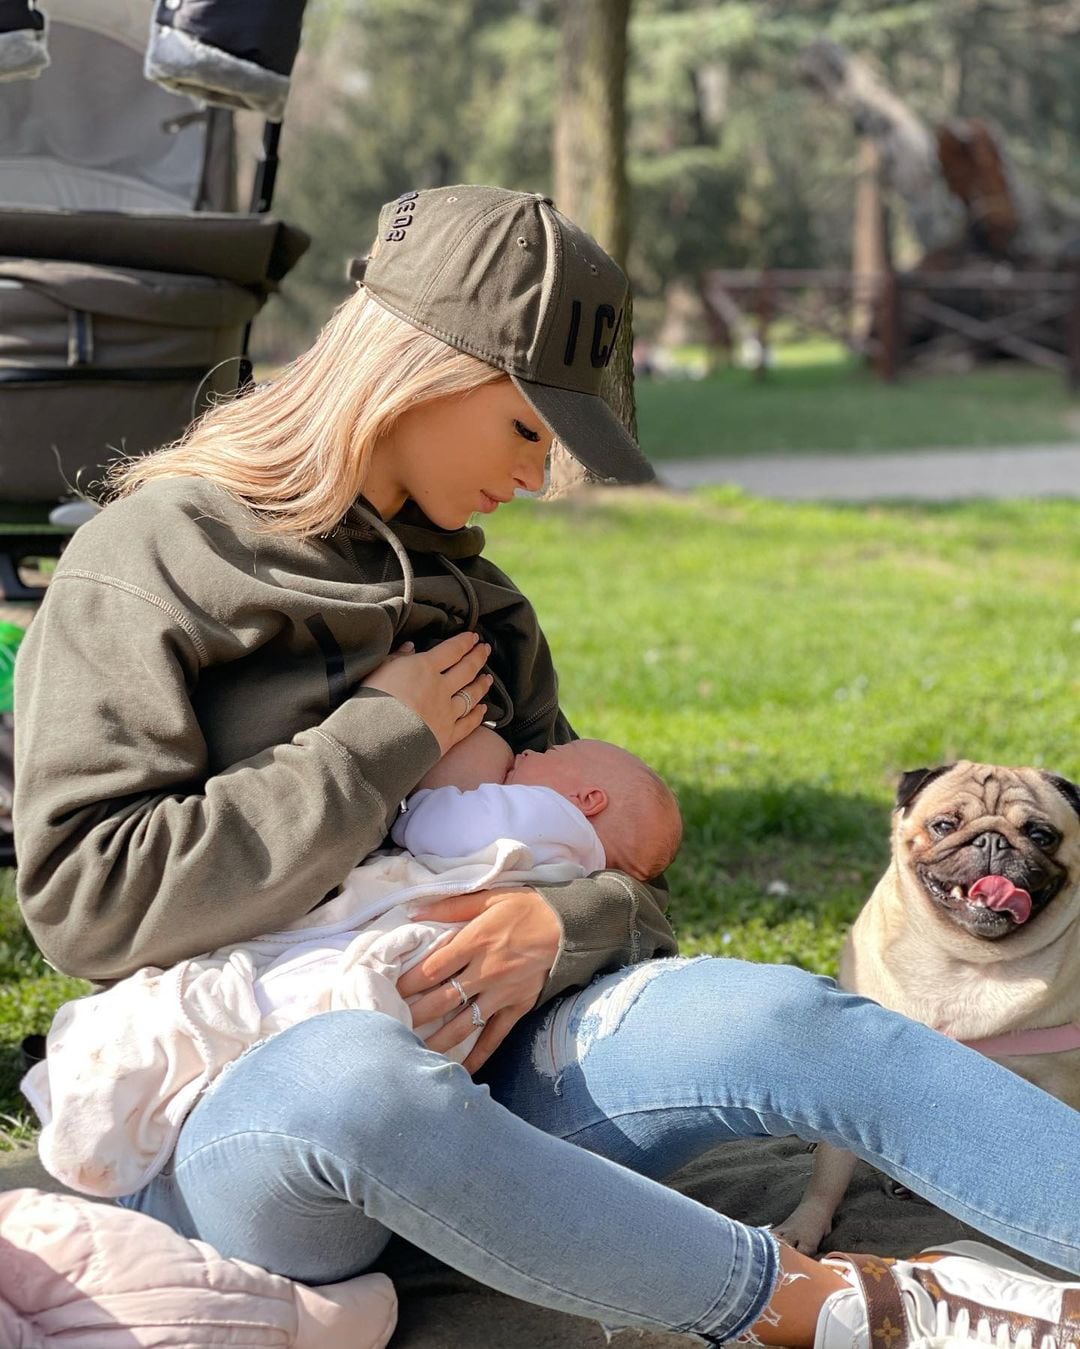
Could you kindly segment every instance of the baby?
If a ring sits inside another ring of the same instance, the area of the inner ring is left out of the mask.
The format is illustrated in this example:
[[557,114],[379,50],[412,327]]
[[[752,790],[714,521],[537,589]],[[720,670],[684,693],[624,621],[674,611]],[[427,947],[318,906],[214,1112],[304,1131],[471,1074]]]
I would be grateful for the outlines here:
[[593,871],[611,867],[643,881],[659,875],[674,859],[682,838],[682,823],[677,800],[663,780],[639,758],[614,744],[596,740],[577,740],[542,751],[526,750],[515,756],[507,743],[491,729],[480,727],[446,754],[422,780],[393,825],[392,840],[416,855],[467,856],[501,837],[565,845]]
[[[247,1048],[312,1016],[337,1010],[366,1010],[390,1015],[427,1039],[445,1020],[414,1027],[411,1007],[396,988],[400,976],[461,927],[424,918],[414,907],[428,899],[499,886],[562,882],[611,866],[643,880],[660,874],[675,856],[683,831],[678,806],[670,789],[640,759],[615,745],[586,740],[516,755],[496,733],[483,726],[444,756],[408,799],[391,832],[402,852],[379,852],[351,871],[338,894],[293,927],[181,962],[168,969],[146,968],[91,997],[72,1001],[59,1010],[48,1035],[48,1057],[29,1071],[21,1086],[43,1122],[38,1151],[48,1171],[70,1188],[106,1199],[135,1192],[154,1176],[170,1155],[184,1118],[202,1091]],[[483,1027],[483,1019],[447,1056],[463,1062]]]

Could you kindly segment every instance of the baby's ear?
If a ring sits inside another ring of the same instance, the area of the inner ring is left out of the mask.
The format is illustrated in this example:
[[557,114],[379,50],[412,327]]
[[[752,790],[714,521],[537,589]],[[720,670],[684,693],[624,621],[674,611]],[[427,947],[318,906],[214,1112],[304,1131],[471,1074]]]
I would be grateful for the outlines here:
[[576,796],[574,800],[578,807],[587,818],[592,818],[599,814],[607,808],[609,801],[606,791],[599,787],[590,788]]

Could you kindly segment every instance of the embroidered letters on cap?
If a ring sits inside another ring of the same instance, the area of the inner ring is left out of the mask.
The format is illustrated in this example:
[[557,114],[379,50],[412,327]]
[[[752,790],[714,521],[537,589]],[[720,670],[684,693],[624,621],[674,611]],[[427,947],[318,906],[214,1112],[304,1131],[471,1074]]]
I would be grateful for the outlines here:
[[[617,314],[613,306],[603,302],[596,307],[593,320],[590,353],[590,360],[593,367],[598,369],[607,367],[610,363],[615,347],[623,313],[621,307]],[[564,355],[564,364],[571,367],[574,362],[582,314],[582,302],[574,299],[571,308],[571,320]],[[603,340],[610,333],[608,341]]]
[[413,222],[417,199],[419,194],[416,190],[404,194],[396,200],[396,213],[391,223],[391,227],[384,237],[387,242],[400,242],[406,237],[405,230]]

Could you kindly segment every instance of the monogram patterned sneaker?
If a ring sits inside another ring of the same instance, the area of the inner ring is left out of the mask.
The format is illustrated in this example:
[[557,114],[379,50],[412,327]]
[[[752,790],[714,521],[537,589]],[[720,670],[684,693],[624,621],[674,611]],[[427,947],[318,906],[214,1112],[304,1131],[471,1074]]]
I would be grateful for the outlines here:
[[835,1252],[823,1262],[841,1268],[853,1286],[829,1296],[819,1314],[814,1349],[968,1349],[976,1344],[999,1349],[1080,1349],[1080,1282],[1056,1282],[1041,1275],[1002,1252],[975,1242],[956,1242],[905,1260]]

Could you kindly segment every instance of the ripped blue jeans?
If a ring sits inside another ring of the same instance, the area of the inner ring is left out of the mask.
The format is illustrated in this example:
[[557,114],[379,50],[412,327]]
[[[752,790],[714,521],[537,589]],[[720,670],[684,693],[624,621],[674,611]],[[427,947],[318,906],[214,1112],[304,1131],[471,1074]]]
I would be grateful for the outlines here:
[[804,971],[721,959],[673,960],[631,966],[544,1007],[519,1023],[477,1082],[385,1015],[360,1011],[331,1012],[290,1029],[248,1053],[225,1073],[189,1115],[170,1166],[127,1204],[223,1251],[310,1283],[335,1281],[367,1268],[394,1232],[493,1289],[606,1324],[682,1332],[716,1344],[740,1334],[761,1316],[777,1279],[777,1243],[767,1231],[738,1224],[659,1183],[692,1158],[728,1139],[791,1135],[843,1145],[946,1210],[1024,1252],[1080,1273],[1080,1115],[973,1051]]

